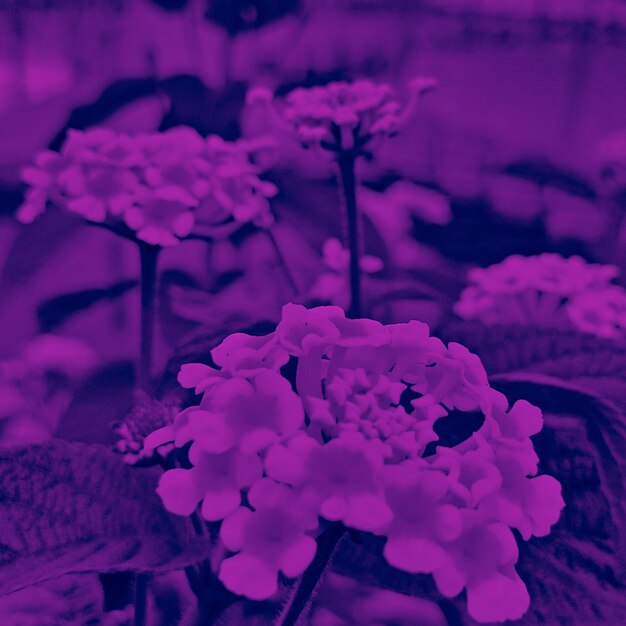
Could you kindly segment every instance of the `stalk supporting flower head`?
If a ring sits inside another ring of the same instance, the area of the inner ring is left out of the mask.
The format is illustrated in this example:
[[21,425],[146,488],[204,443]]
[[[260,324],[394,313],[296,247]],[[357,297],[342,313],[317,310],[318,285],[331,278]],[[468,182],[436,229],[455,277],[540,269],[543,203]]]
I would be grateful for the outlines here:
[[[491,388],[479,358],[457,343],[443,344],[420,322],[386,325],[367,319],[349,319],[339,307],[308,308],[286,304],[275,331],[263,336],[233,334],[211,352],[214,365],[189,364],[182,367],[178,381],[200,395],[200,403],[181,412],[171,424],[152,433],[145,441],[147,450],[169,445],[189,449],[190,468],[165,471],[158,490],[167,509],[187,515],[199,507],[205,519],[222,524],[219,533],[227,552],[219,567],[219,578],[231,591],[259,601],[275,595],[279,572],[290,579],[303,575],[283,616],[284,623],[295,624],[323,572],[345,527],[385,538],[383,556],[390,565],[408,573],[431,573],[440,592],[449,598],[466,589],[470,615],[481,622],[521,618],[530,603],[526,587],[515,571],[517,545],[512,530],[517,529],[524,540],[548,534],[564,507],[559,483],[550,476],[538,476],[538,460],[530,437],[542,429],[542,411],[523,400],[510,405],[506,397]],[[449,415],[479,411],[484,423],[464,441],[451,447],[437,446],[439,427]],[[284,367],[289,362],[296,368],[295,376],[288,381]],[[508,602],[499,600],[504,589]]]
[[277,128],[294,134],[304,147],[314,146],[331,153],[336,161],[345,219],[345,237],[350,255],[349,271],[350,303],[348,310],[350,317],[359,317],[362,312],[361,239],[361,218],[356,199],[356,162],[359,157],[368,154],[380,139],[395,135],[410,119],[420,97],[433,89],[436,83],[432,78],[418,77],[409,84],[410,98],[406,108],[402,108],[390,86],[365,80],[350,82],[332,82],[325,86],[295,89],[287,97],[283,108],[279,110],[274,106],[272,93],[267,88],[255,88],[249,92],[247,100],[250,104],[259,103],[266,107],[269,117]]

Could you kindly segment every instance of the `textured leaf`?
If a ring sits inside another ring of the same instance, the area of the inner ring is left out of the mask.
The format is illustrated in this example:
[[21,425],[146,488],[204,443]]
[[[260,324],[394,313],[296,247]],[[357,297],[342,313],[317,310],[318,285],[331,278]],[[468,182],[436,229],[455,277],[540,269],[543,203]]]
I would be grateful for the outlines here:
[[15,626],[97,626],[104,623],[102,588],[96,575],[82,574],[63,576],[57,579],[49,581],[0,597],[0,623]]
[[43,445],[26,448],[6,449],[0,453],[0,593],[8,593],[67,573],[128,571],[153,572],[179,569],[206,558],[209,545],[194,534],[187,520],[170,516],[163,507],[155,491],[158,471],[130,468],[104,446],[63,442],[57,440]]
[[440,332],[447,340],[460,342],[479,355],[489,375],[521,371],[532,371],[570,380],[574,378],[610,376],[621,377],[626,374],[626,353],[617,343],[574,331],[518,326],[486,326],[477,322],[463,322],[457,321],[446,324]]

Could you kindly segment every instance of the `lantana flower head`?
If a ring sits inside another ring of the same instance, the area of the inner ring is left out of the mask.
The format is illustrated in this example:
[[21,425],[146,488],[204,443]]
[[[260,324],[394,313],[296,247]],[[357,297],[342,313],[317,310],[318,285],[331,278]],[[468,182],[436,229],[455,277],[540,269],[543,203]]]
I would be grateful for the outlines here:
[[229,143],[218,137],[204,138],[191,128],[179,127],[160,133],[132,136],[105,129],[70,132],[59,153],[47,151],[38,156],[34,166],[24,169],[24,181],[30,185],[24,202],[16,217],[25,224],[31,222],[51,204],[81,216],[90,222],[102,224],[152,245],[173,246],[196,230],[202,236],[216,236],[229,226],[228,232],[248,221],[265,228],[273,223],[268,199],[278,191],[274,186],[258,177],[259,171],[250,160],[251,153],[243,143]]
[[501,263],[484,268],[475,268],[468,273],[469,283],[454,307],[455,312],[464,319],[476,319],[487,325],[502,324],[514,324],[561,328],[573,328],[604,337],[616,337],[622,334],[624,304],[626,300],[626,291],[610,282],[619,275],[619,269],[612,265],[592,264],[577,256],[566,258],[556,254],[546,253],[536,256],[511,255]]
[[273,119],[283,128],[292,130],[300,142],[306,146],[315,145],[324,147],[334,151],[360,149],[374,139],[395,134],[411,114],[418,97],[434,88],[435,80],[419,77],[409,84],[411,96],[408,105],[403,109],[391,86],[366,80],[359,80],[352,82],[332,82],[327,85],[296,89],[287,95],[283,109],[279,112],[272,107],[272,94],[266,88],[255,88],[248,95],[248,103],[260,102],[268,106]]
[[[170,470],[163,475],[160,492],[168,509],[185,514],[198,506],[208,520],[224,519],[220,537],[231,555],[223,561],[218,575],[229,589],[256,600],[270,597],[276,592],[278,572],[290,577],[300,575],[315,556],[315,537],[327,524],[338,524],[385,538],[384,558],[394,567],[412,573],[432,573],[442,593],[452,596],[467,588],[472,616],[480,621],[513,619],[523,613],[528,603],[526,589],[514,570],[518,551],[510,528],[518,529],[525,539],[546,534],[556,521],[563,506],[559,484],[549,476],[537,476],[539,462],[530,438],[542,427],[541,410],[522,400],[510,407],[506,397],[491,388],[479,358],[457,343],[447,345],[430,335],[427,326],[418,322],[384,325],[368,319],[348,319],[340,307],[307,308],[294,304],[286,305],[275,331],[260,337],[233,334],[213,351],[214,365],[188,364],[181,369],[180,382],[200,395],[199,405],[186,408],[169,427],[155,432],[146,439],[150,446],[170,442],[180,449],[192,443],[191,469]],[[481,412],[484,422],[468,439],[449,448],[439,444],[439,426],[451,413]],[[505,588],[516,598],[509,610],[503,602],[487,606]],[[227,491],[226,506],[216,511],[216,492]],[[252,470],[242,480],[241,464]]]

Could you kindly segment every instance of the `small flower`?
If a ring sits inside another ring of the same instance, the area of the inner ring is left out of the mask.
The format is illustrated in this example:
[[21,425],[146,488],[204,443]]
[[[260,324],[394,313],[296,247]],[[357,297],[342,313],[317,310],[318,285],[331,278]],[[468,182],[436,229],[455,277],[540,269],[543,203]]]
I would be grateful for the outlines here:
[[178,515],[191,515],[202,501],[201,511],[203,518],[209,521],[220,521],[237,509],[241,504],[241,490],[254,484],[262,475],[261,462],[257,454],[244,455],[233,449],[221,454],[205,453],[196,444],[192,444],[189,453],[189,459],[193,467],[189,469],[170,469],[161,476],[157,491],[168,511]]
[[165,247],[179,244],[179,240],[186,237],[192,232],[195,222],[193,209],[197,204],[196,199],[187,192],[177,187],[163,187],[156,190],[152,190],[145,188],[138,190],[136,199],[131,207],[124,212],[124,221],[132,230],[136,231],[137,238],[152,245],[157,245]]
[[309,353],[313,349],[326,349],[338,341],[341,333],[335,321],[345,319],[344,310],[338,307],[318,307],[314,309],[308,309],[304,306],[293,304],[288,304],[283,307],[281,320],[276,328],[276,336],[283,347],[291,354],[295,356],[302,356]]
[[199,449],[210,453],[219,454],[237,447],[243,454],[251,454],[264,449],[282,436],[293,434],[303,425],[304,417],[301,401],[287,381],[274,371],[265,370],[247,378],[237,377],[221,381],[218,394],[212,390],[205,395],[200,407],[189,407],[178,416],[171,429],[160,435],[159,441],[168,436],[180,447],[191,441],[195,441]]
[[298,491],[318,503],[320,515],[330,521],[341,521],[353,528],[369,531],[374,530],[389,521],[392,514],[384,499],[381,487],[377,479],[377,473],[383,463],[383,450],[380,442],[369,441],[356,433],[351,435],[345,435],[321,446],[314,439],[304,436],[295,437],[285,445],[273,446],[268,452],[265,463],[266,474],[274,479],[297,487]]
[[456,539],[460,535],[462,528],[461,517],[458,508],[443,501],[449,490],[449,481],[444,473],[431,469],[422,461],[406,461],[399,465],[385,466],[381,471],[381,479],[384,485],[386,499],[393,513],[393,519],[377,532],[387,538],[383,552],[386,560],[395,567],[410,573],[431,573],[444,565],[448,559],[442,543]]
[[413,389],[420,393],[429,395],[435,402],[440,403],[450,409],[458,408],[463,411],[471,411],[477,409],[488,387],[487,375],[478,356],[472,353],[462,345],[451,341],[445,353],[434,357],[432,366],[423,369],[421,374],[408,382],[413,382]]
[[290,578],[296,577],[303,573],[314,558],[317,546],[315,540],[308,534],[317,528],[317,517],[312,509],[300,500],[295,492],[268,479],[262,479],[253,486],[248,495],[248,499],[253,510],[241,506],[224,520],[220,532],[220,537],[226,548],[237,554],[223,560],[219,572],[219,578],[229,590],[254,600],[265,600],[274,595],[278,589],[277,579],[279,572]]
[[67,162],[60,154],[50,151],[43,151],[36,157],[34,166],[25,168],[22,173],[22,180],[30,186],[25,195],[25,201],[19,209],[16,216],[19,221],[25,224],[31,223],[45,211],[47,203],[55,198],[60,192],[58,186],[58,177],[68,166]]
[[446,557],[445,564],[434,571],[434,578],[440,592],[447,597],[457,596],[465,587],[467,594],[467,603],[470,616],[480,622],[502,621],[519,619],[528,609],[530,601],[527,589],[515,570],[515,564],[518,558],[518,549],[512,532],[506,525],[489,521],[480,512],[461,509],[462,532],[457,538],[445,544]]

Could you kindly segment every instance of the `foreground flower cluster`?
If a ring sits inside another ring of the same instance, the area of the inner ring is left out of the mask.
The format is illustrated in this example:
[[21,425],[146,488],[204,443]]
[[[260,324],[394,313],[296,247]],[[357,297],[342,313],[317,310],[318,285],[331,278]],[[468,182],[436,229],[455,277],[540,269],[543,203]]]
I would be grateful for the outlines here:
[[257,170],[250,161],[247,149],[243,145],[229,143],[216,136],[205,139],[190,127],[178,127],[166,132],[147,135],[130,136],[105,129],[97,129],[84,132],[72,130],[59,153],[48,151],[39,154],[34,165],[23,172],[24,181],[29,184],[25,202],[16,215],[21,222],[30,223],[52,204],[76,214],[91,222],[126,228],[140,240],[153,245],[171,246],[188,236],[198,227],[211,229],[230,222],[239,223],[253,222],[260,226],[269,226],[272,221],[268,199],[277,192],[274,186],[259,179]]
[[626,290],[610,283],[619,273],[619,269],[612,265],[590,264],[580,257],[574,256],[566,258],[556,254],[545,253],[537,256],[512,255],[501,263],[485,268],[472,269],[469,273],[469,285],[463,292],[454,309],[457,314],[466,319],[476,319],[486,324],[517,324],[559,328],[574,328],[600,337],[611,338],[623,337],[626,330]]
[[[205,520],[222,523],[219,537],[230,554],[222,561],[218,576],[230,590],[259,601],[276,593],[278,573],[293,578],[303,573],[316,554],[316,536],[331,522],[385,537],[384,557],[392,566],[411,573],[431,573],[442,595],[455,596],[466,588],[470,615],[482,622],[518,618],[529,608],[528,592],[515,570],[518,553],[513,528],[525,539],[548,534],[563,508],[559,482],[548,476],[536,476],[538,460],[529,437],[542,429],[542,411],[522,400],[510,407],[505,397],[491,388],[479,358],[457,343],[443,344],[420,322],[386,325],[367,319],[347,319],[342,309],[333,306],[310,309],[294,304],[285,306],[276,331],[264,336],[233,334],[211,352],[215,367],[198,363],[182,366],[179,383],[201,395],[200,404],[181,411],[172,425],[157,430],[145,439],[148,450],[172,443],[179,448],[189,445],[190,469],[176,468],[163,473],[158,490],[166,508],[175,514],[190,515],[199,506]],[[435,447],[439,422],[452,412],[479,412],[485,421],[473,435],[455,447]],[[294,385],[284,376],[296,365]]]

